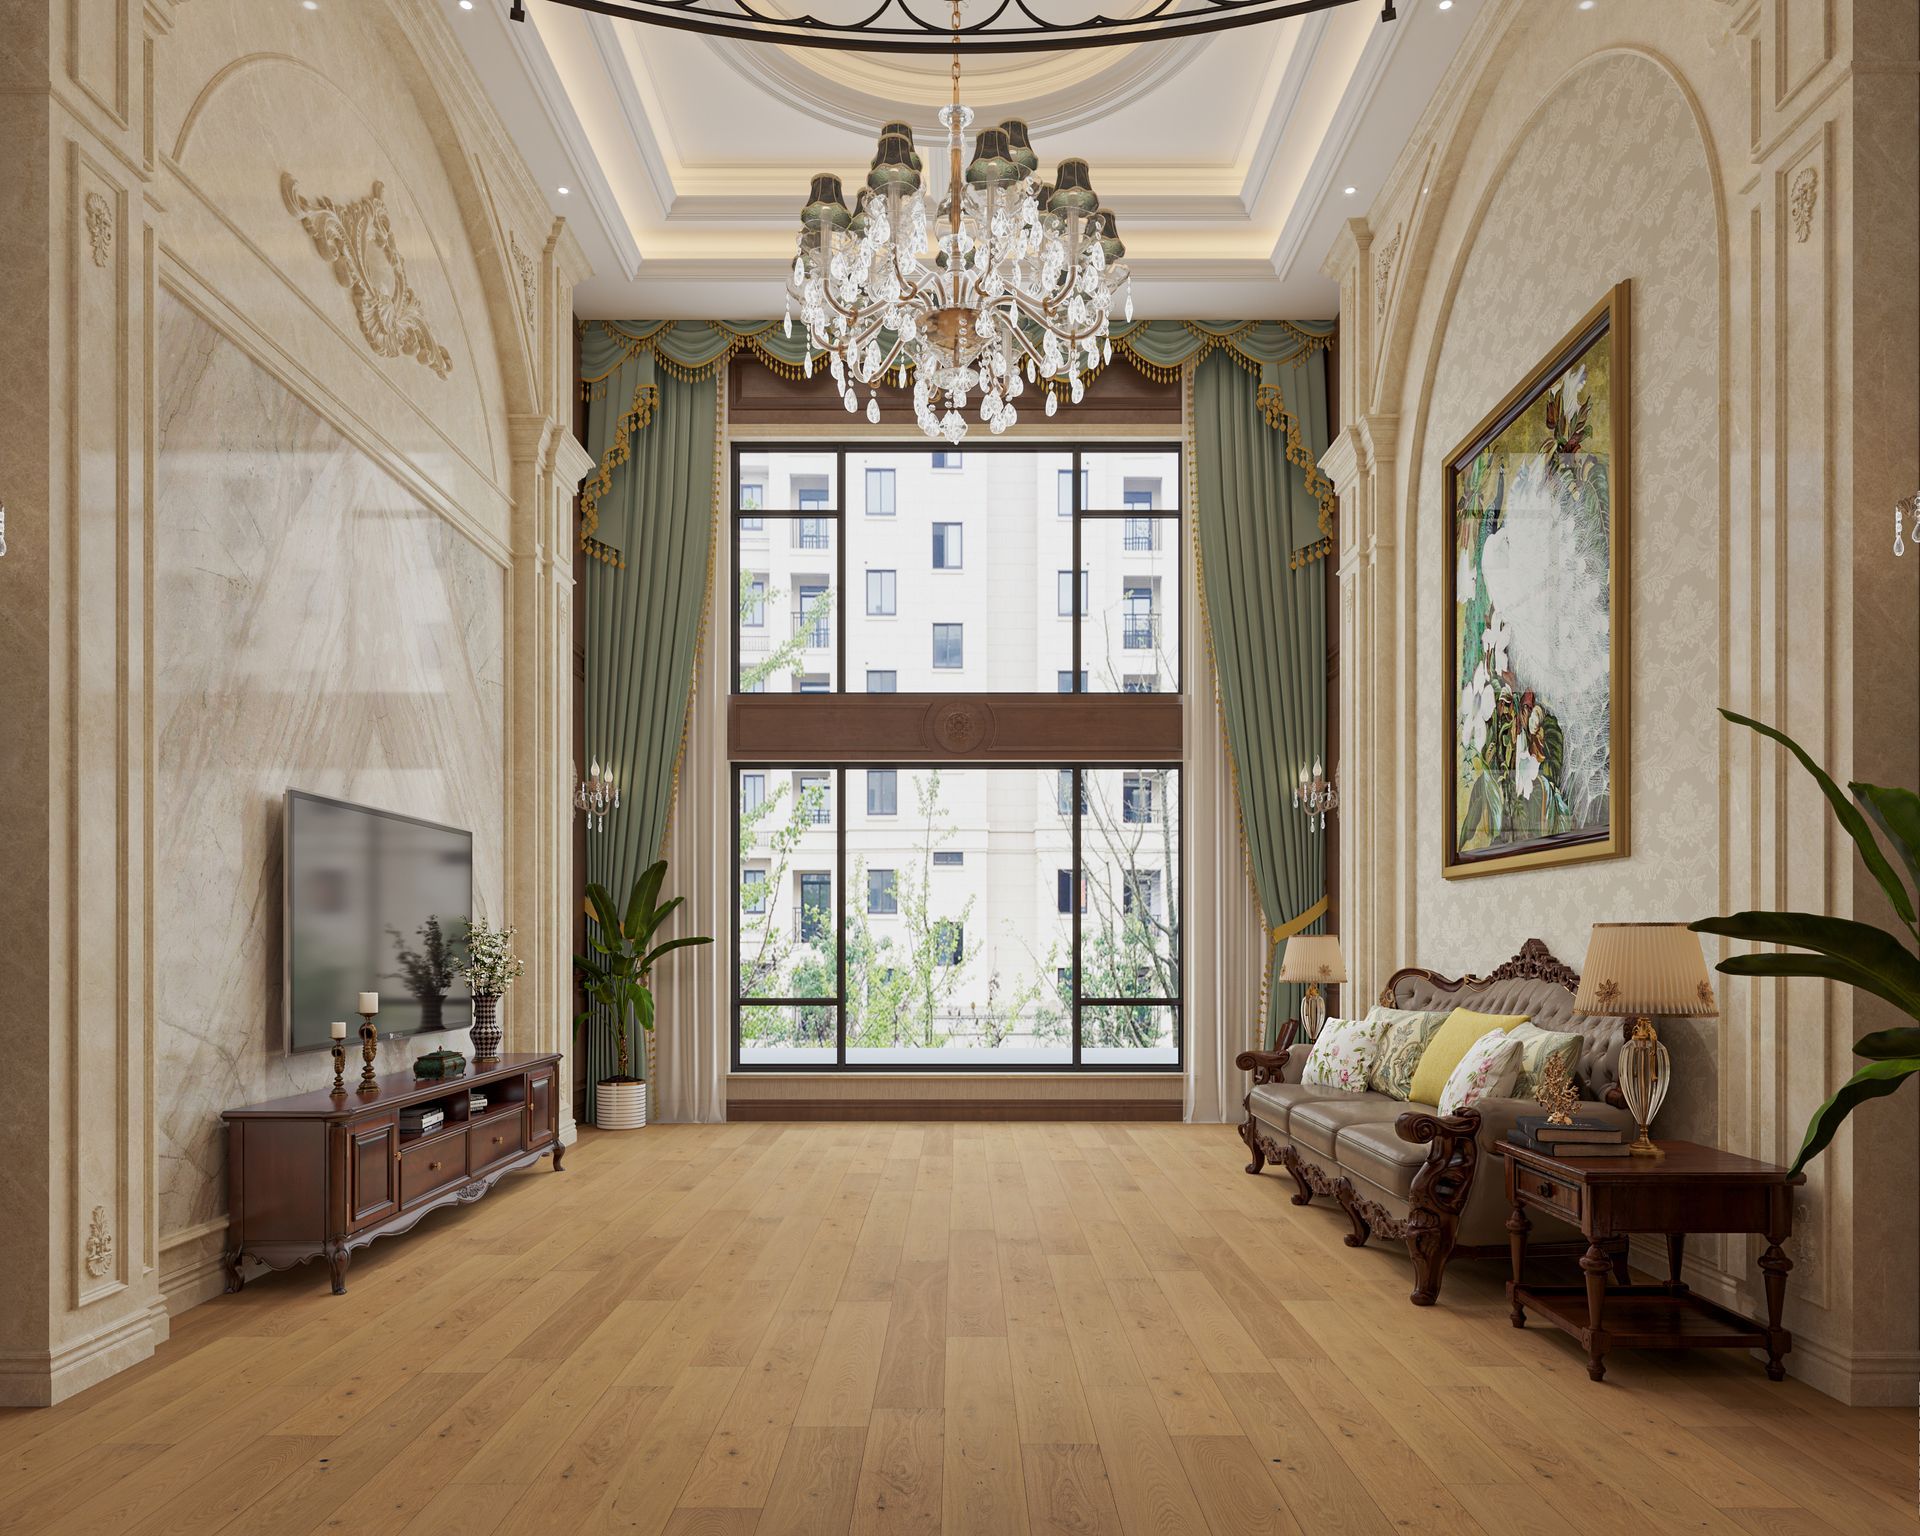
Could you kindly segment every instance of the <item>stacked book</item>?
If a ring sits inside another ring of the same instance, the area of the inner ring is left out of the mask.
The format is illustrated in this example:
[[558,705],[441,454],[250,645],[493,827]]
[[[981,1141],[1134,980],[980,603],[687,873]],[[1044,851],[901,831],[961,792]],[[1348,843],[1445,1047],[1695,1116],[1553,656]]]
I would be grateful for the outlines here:
[[1631,1134],[1628,1130],[1599,1119],[1577,1117],[1569,1124],[1554,1124],[1543,1115],[1518,1117],[1515,1128],[1507,1132],[1507,1140],[1517,1145],[1550,1155],[1581,1158],[1626,1155]]
[[470,1090],[469,1099],[469,1115],[476,1116],[483,1113],[488,1107],[488,1100],[485,1094],[477,1090]]
[[433,1106],[402,1108],[399,1117],[400,1130],[405,1134],[419,1135],[438,1129],[444,1123],[445,1115],[443,1109]]

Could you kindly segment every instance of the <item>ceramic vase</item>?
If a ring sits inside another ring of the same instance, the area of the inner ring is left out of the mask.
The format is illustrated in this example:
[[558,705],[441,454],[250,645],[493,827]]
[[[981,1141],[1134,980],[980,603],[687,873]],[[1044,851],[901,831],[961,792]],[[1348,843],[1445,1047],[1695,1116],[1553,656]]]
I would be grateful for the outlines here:
[[473,1019],[470,1031],[470,1039],[476,1063],[493,1061],[498,1058],[504,1034],[498,1020],[499,996],[476,996],[472,999]]

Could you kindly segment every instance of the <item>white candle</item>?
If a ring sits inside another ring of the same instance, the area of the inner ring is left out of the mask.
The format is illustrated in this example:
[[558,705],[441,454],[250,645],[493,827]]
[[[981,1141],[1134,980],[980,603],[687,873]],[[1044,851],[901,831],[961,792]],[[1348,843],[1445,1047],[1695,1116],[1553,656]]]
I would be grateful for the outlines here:
[[330,1032],[332,1039],[341,1040],[347,1036],[347,1025],[345,1021],[337,1020],[330,1023]]
[[379,996],[377,992],[368,991],[359,993],[358,1007],[356,1011],[364,1015],[369,1014],[376,1014],[379,1010]]

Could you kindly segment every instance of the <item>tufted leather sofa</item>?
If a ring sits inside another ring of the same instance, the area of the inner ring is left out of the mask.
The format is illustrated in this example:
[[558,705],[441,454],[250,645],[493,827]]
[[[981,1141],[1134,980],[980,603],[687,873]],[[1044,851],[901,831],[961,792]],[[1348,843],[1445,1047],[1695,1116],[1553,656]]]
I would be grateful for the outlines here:
[[[1337,1201],[1353,1226],[1345,1241],[1356,1248],[1375,1235],[1405,1241],[1414,1267],[1413,1304],[1433,1305],[1450,1257],[1508,1253],[1504,1181],[1491,1149],[1523,1116],[1540,1112],[1532,1100],[1489,1099],[1454,1116],[1442,1116],[1436,1106],[1398,1101],[1372,1091],[1356,1094],[1299,1082],[1309,1048],[1288,1038],[1278,1050],[1241,1053],[1236,1064],[1254,1076],[1241,1133],[1253,1156],[1246,1172],[1258,1175],[1269,1160],[1284,1166],[1298,1187],[1292,1202],[1306,1206],[1316,1194]],[[1536,939],[1485,977],[1448,978],[1420,968],[1404,968],[1391,978],[1378,1000],[1391,1008],[1434,1010],[1467,1007],[1494,1015],[1526,1013],[1542,1028],[1585,1036],[1575,1076],[1584,1114],[1628,1123],[1618,1084],[1619,1057],[1627,1034],[1625,1019],[1576,1016],[1571,1010],[1579,977]],[[1546,1220],[1529,1252],[1575,1239],[1571,1227],[1557,1235]],[[1624,1282],[1624,1249],[1621,1245],[1614,1260]]]

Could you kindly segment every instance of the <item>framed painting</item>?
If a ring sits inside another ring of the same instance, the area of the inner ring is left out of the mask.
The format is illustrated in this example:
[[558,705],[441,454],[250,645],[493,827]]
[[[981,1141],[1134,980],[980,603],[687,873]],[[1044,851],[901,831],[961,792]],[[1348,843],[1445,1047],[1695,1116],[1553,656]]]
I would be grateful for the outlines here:
[[1455,450],[1445,462],[1446,774],[1443,874],[1452,878],[1621,856],[1628,851],[1629,285],[1615,287]]

